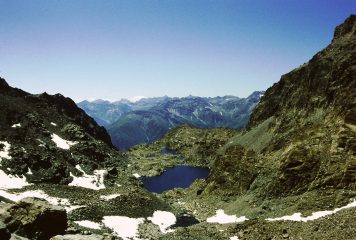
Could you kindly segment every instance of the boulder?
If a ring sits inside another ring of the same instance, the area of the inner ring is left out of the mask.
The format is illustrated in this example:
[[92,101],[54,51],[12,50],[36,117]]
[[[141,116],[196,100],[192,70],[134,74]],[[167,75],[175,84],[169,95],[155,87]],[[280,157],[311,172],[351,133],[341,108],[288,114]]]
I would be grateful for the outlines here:
[[10,240],[31,240],[28,238],[22,237],[15,234],[12,234]]
[[11,235],[7,228],[6,224],[4,223],[0,220],[0,239],[5,240],[6,240],[10,239]]
[[7,211],[10,215],[10,218],[7,218],[5,223],[10,231],[20,236],[26,237],[35,240],[45,240],[49,239],[53,236],[64,233],[67,226],[67,216],[66,211],[62,207],[50,205],[47,201],[41,199],[33,198],[26,198],[8,208]]

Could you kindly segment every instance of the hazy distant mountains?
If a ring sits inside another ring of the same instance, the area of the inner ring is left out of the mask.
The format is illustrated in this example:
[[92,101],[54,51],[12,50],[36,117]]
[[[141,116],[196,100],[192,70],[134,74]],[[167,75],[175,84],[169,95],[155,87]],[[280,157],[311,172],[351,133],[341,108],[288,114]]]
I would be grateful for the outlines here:
[[216,97],[212,98],[198,97],[191,96],[182,98],[177,98],[163,97],[142,99],[136,102],[131,102],[127,100],[121,100],[116,102],[112,102],[101,100],[96,100],[91,102],[85,101],[78,103],[78,106],[97,121],[101,125],[107,129],[112,139],[113,144],[120,149],[125,150],[137,144],[153,142],[161,137],[171,129],[180,125],[187,124],[201,128],[206,128],[225,127],[238,129],[244,127],[248,120],[252,110],[259,101],[263,93],[256,91],[246,98],[240,98],[233,96]]
[[126,99],[114,102],[99,99],[94,101],[83,101],[77,104],[81,108],[89,115],[95,119],[98,124],[107,127],[119,119],[123,114],[138,110],[147,110],[161,102],[170,99],[169,97],[159,97],[157,98],[152,98],[142,99],[136,102],[132,102]]

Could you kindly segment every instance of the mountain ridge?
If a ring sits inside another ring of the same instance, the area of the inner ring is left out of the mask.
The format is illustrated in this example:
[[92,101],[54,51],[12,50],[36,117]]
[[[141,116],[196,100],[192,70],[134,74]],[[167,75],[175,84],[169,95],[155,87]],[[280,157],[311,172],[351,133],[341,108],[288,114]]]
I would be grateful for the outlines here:
[[[174,151],[190,164],[210,167],[211,171],[207,179],[197,181],[187,189],[176,189],[163,193],[163,198],[173,202],[179,200],[188,209],[195,212],[198,219],[205,219],[218,209],[222,209],[229,214],[240,218],[253,219],[233,225],[231,228],[217,227],[224,232],[228,231],[242,239],[335,239],[354,239],[356,232],[351,219],[355,219],[356,173],[356,124],[355,117],[356,101],[356,15],[352,15],[335,29],[335,37],[329,45],[312,57],[310,61],[282,76],[280,80],[268,89],[253,111],[247,127],[238,132],[230,132],[217,129],[214,134],[185,126],[178,127],[170,132],[161,140],[153,144],[132,149],[128,154],[138,170],[151,161],[144,153],[164,147]],[[186,229],[181,229],[167,235],[162,239],[184,239],[188,236],[203,236],[209,227],[196,225]],[[347,205],[354,207],[336,214],[334,209],[343,209]]]
[[[195,127],[205,128],[228,127],[236,129],[244,127],[254,106],[255,106],[264,92],[262,91],[255,91],[246,98],[241,98],[233,96],[215,97],[202,97],[190,96],[182,98],[173,98],[167,97],[147,99],[143,99],[135,103],[125,104],[115,102],[110,104],[106,102],[96,103],[91,103],[86,102],[78,103],[78,106],[83,108],[87,113],[97,119],[98,122],[108,121],[100,119],[98,116],[107,116],[111,119],[112,123],[106,126],[109,133],[115,146],[122,150],[126,150],[134,145],[156,141],[171,129],[184,124],[188,124]],[[113,121],[115,113],[118,119]]]
[[[171,130],[161,139],[151,144],[136,146],[123,154],[112,146],[108,133],[72,101],[59,94],[53,96],[48,94],[32,95],[22,90],[10,87],[4,79],[0,79],[0,237],[6,239],[15,238],[40,240],[49,238],[56,234],[63,234],[52,239],[91,239],[96,240],[126,238],[160,239],[164,240],[197,239],[202,240],[251,239],[354,239],[356,235],[356,123],[355,119],[356,99],[356,15],[352,15],[336,28],[334,38],[328,46],[316,54],[310,61],[282,76],[280,81],[269,88],[258,104],[253,99],[248,107],[254,108],[247,127],[238,131],[224,128],[205,129],[182,125]],[[187,189],[177,188],[158,194],[152,194],[142,188],[141,176],[153,176],[162,173],[166,168],[183,164],[210,167],[208,178],[197,180]],[[180,108],[181,101],[163,102],[164,109],[178,120],[187,116],[195,117],[196,105],[202,106],[202,114],[210,104],[191,97],[190,108]],[[62,225],[58,231],[50,232],[51,228],[43,229],[43,225],[55,226],[55,220],[42,221],[52,214],[58,217]],[[29,196],[41,198],[61,207],[54,207],[42,200],[23,198]],[[233,102],[227,106],[234,110],[238,102]],[[122,233],[121,225],[133,231]],[[157,220],[156,215],[163,214],[168,217]],[[186,225],[192,218],[194,223]],[[109,222],[116,219],[120,222]]]
[[[4,79],[0,78],[0,238],[6,240],[10,239],[39,240],[70,238],[83,239],[118,239],[118,234],[112,235],[113,231],[109,225],[101,230],[105,217],[120,216],[142,219],[152,216],[155,211],[172,210],[178,217],[179,213],[152,194],[143,189],[131,172],[127,172],[127,162],[122,153],[112,145],[110,137],[104,128],[100,126],[70,99],[65,97],[60,94],[50,95],[46,93],[33,95],[17,88],[10,87]],[[96,221],[100,222],[100,229],[92,229],[83,223]],[[59,227],[56,222],[64,223]],[[62,235],[54,237],[57,233]]]
[[[71,177],[68,171],[75,167],[76,163],[85,162],[92,167],[102,165],[107,160],[113,164],[105,154],[99,152],[105,149],[109,152],[115,151],[110,138],[105,128],[98,126],[94,120],[90,117],[81,109],[77,107],[74,101],[59,94],[51,95],[45,93],[34,95],[19,89],[10,87],[4,79],[0,77],[0,107],[2,113],[0,117],[0,139],[11,145],[10,150],[10,158],[2,161],[2,169],[6,172],[10,172],[18,174],[26,174],[29,169],[37,174],[28,177],[35,182],[51,182],[62,183],[69,182]],[[59,139],[66,146],[65,142],[80,142],[84,144],[77,144],[71,148],[75,149],[70,156],[68,151],[64,151],[56,147],[55,139]],[[84,153],[81,149],[86,149],[92,153],[101,163],[91,163],[84,158]],[[55,156],[63,161],[63,165],[56,164],[54,160]],[[97,151],[92,149],[93,145],[97,147]]]
[[[264,158],[279,158],[278,174],[284,175],[279,179],[274,179],[275,183],[265,186],[265,190],[269,189],[272,194],[285,194],[290,191],[301,193],[309,188],[317,188],[328,186],[339,188],[347,187],[351,190],[355,188],[356,175],[353,155],[356,148],[354,120],[356,92],[355,70],[356,62],[356,16],[352,15],[335,29],[335,37],[327,47],[312,57],[310,61],[298,68],[282,76],[281,80],[268,89],[252,114],[246,131],[233,139],[237,142],[235,151],[233,143],[226,147],[226,155],[235,155],[234,151],[246,153],[252,150]],[[257,135],[260,139],[266,139],[259,152],[252,146],[258,143],[247,142],[248,136],[252,134],[266,124],[267,129]],[[330,162],[330,158],[339,159],[338,163]],[[305,171],[309,173],[308,177],[303,175]],[[249,157],[258,161],[259,157]],[[278,190],[276,186],[282,186]]]

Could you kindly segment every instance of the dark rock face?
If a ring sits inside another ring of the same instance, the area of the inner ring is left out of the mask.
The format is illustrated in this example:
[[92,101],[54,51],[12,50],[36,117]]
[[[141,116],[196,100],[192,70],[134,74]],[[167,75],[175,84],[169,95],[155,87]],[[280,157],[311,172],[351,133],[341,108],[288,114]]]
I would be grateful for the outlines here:
[[342,24],[336,28],[335,37],[332,43],[322,51],[318,53],[307,63],[289,73],[282,76],[280,81],[267,90],[262,100],[256,107],[251,116],[248,126],[250,128],[256,125],[271,116],[279,116],[283,117],[284,112],[293,109],[303,109],[311,112],[318,108],[331,109],[337,115],[341,115],[348,123],[355,124],[355,104],[354,104],[356,84],[355,80],[356,72],[354,67],[356,64],[356,45],[355,40],[356,36],[355,15],[352,15]]
[[242,194],[246,192],[249,188],[256,176],[256,155],[254,151],[244,149],[244,148],[238,145],[227,148],[224,154],[216,156],[215,162],[212,168],[213,169],[211,174],[207,180],[207,185],[206,192],[218,191],[225,195],[231,195]]
[[277,194],[287,193],[292,191],[297,192],[301,192],[306,191],[309,184],[313,182],[316,178],[320,167],[322,154],[319,152],[317,152],[313,149],[309,149],[304,146],[297,146],[289,152],[287,154],[284,158],[281,159],[281,163],[278,174],[279,176],[273,188]]
[[101,140],[109,145],[111,145],[110,137],[104,128],[97,125],[95,121],[90,117],[81,109],[77,107],[73,100],[65,97],[60,94],[52,95],[45,93],[38,95],[33,95],[25,92],[19,89],[10,87],[3,78],[0,78],[0,94],[2,114],[8,119],[0,118],[1,127],[12,124],[15,121],[19,121],[27,113],[37,114],[51,118],[52,122],[57,122],[59,118],[65,118],[83,127],[85,131],[95,138]]
[[351,15],[350,17],[345,20],[345,22],[337,27],[336,27],[334,35],[334,41],[340,38],[351,37],[355,34],[356,29],[355,28],[356,15]]
[[111,140],[105,129],[105,128],[98,126],[92,118],[88,117],[83,110],[77,107],[74,101],[61,95],[62,94],[57,94],[52,96],[45,93],[40,95],[39,94],[39,99],[51,106],[54,106],[59,113],[64,115],[70,119],[75,123],[83,127],[85,132],[86,132],[93,136],[94,138],[99,139],[106,143],[106,144],[111,145]]
[[6,224],[1,221],[0,222],[0,239],[5,240],[6,240],[10,239],[11,235],[11,234],[7,228]]
[[1,219],[0,224],[0,234],[4,237],[0,239],[9,239],[9,232],[31,239],[38,240],[45,240],[49,239],[53,236],[64,233],[67,226],[67,215],[65,210],[61,207],[49,205],[47,201],[33,198],[26,198],[17,203],[6,207],[4,212],[3,210],[0,215]]
[[[4,79],[0,79],[0,141],[8,142],[11,146],[9,150],[10,159],[3,158],[0,167],[7,174],[20,175],[25,175],[28,181],[34,183],[51,183],[68,184],[72,179],[69,173],[79,174],[74,167],[79,164],[85,165],[85,170],[90,172],[95,169],[120,165],[120,153],[115,149],[111,143],[110,137],[104,128],[99,126],[91,117],[87,116],[83,110],[77,107],[75,103],[70,99],[58,94],[52,96],[45,93],[38,95],[33,95],[18,89],[10,87]],[[71,146],[64,149],[56,143],[53,138],[56,134],[59,138],[57,140],[68,145],[68,140]],[[34,173],[29,175],[29,169]]]

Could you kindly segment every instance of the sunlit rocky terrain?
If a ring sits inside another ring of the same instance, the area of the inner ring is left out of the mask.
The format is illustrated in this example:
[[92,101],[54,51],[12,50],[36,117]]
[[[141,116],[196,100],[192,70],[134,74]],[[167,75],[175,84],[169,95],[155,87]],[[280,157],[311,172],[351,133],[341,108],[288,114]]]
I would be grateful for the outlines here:
[[[334,37],[327,47],[314,55],[310,61],[282,76],[280,80],[268,89],[254,108],[245,129],[214,128],[210,129],[182,125],[173,129],[153,143],[138,145],[123,152],[114,147],[107,130],[90,117],[71,100],[59,94],[51,95],[46,93],[35,95],[8,85],[5,79],[0,78],[0,239],[51,239],[55,240],[86,239],[231,239],[355,239],[356,233],[355,219],[356,215],[356,104],[356,16],[352,15],[335,29]],[[147,190],[145,181],[182,165],[208,169],[208,177],[199,177],[186,188],[176,187],[159,193]]]

